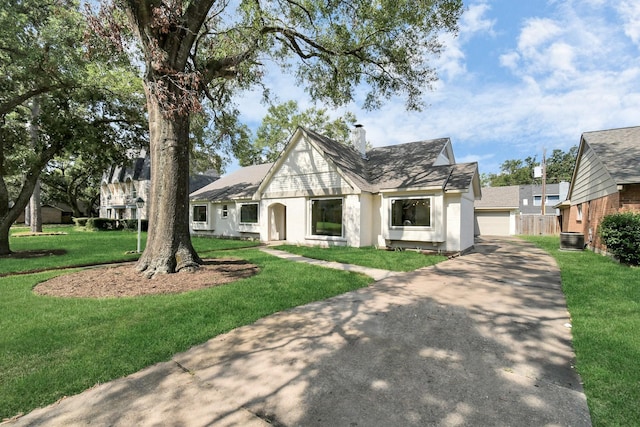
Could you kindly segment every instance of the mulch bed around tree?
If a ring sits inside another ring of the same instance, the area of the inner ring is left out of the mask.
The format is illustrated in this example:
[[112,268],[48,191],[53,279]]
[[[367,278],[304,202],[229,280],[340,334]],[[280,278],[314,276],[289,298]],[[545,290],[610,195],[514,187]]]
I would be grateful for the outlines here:
[[135,269],[135,264],[128,263],[123,265],[90,268],[56,277],[34,286],[34,292],[41,295],[64,297],[87,298],[101,298],[130,297],[157,294],[169,294],[178,293],[217,286],[255,275],[259,272],[259,268],[255,265],[243,260],[227,258],[207,260],[196,272],[180,272],[173,274],[158,274],[149,280]]

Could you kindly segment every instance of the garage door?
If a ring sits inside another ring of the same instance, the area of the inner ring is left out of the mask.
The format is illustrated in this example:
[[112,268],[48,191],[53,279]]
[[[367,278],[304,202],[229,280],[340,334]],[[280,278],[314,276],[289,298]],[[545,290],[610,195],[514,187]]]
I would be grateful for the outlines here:
[[493,211],[489,212],[475,211],[475,235],[485,235],[506,236],[510,235],[510,212]]

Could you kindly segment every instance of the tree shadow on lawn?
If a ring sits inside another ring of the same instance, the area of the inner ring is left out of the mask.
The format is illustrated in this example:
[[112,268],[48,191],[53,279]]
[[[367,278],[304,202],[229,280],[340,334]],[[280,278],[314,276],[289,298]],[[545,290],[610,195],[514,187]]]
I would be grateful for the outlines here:
[[0,256],[0,259],[29,259],[46,257],[51,256],[59,256],[67,254],[67,250],[63,249],[47,249],[43,250],[32,250],[18,251],[14,251],[9,254]]

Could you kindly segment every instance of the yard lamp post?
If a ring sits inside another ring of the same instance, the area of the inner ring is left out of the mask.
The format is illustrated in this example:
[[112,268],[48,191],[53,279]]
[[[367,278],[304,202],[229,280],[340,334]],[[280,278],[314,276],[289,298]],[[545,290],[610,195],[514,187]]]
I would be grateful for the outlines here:
[[141,211],[144,206],[145,201],[141,198],[139,196],[136,200],[137,212],[138,225],[137,244],[137,253],[140,253],[141,245]]

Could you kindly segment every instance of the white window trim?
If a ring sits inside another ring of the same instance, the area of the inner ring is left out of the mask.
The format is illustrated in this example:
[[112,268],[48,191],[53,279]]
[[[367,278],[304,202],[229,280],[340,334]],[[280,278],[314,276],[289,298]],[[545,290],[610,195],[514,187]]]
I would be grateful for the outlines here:
[[[390,230],[410,230],[423,231],[421,230],[434,231],[434,196],[403,196],[401,197],[395,197],[389,198],[388,209],[388,225]],[[394,226],[392,222],[393,220],[393,202],[397,200],[407,200],[411,199],[429,199],[430,219],[430,226],[406,226],[402,225],[398,226]]]
[[221,208],[221,218],[225,219],[228,218],[229,210],[229,205],[227,204],[223,204]]
[[[312,197],[307,200],[307,221],[306,234],[305,239],[309,240],[330,241],[346,241],[345,232],[345,208],[345,197]],[[341,236],[336,236],[320,235],[312,234],[312,207],[313,201],[317,200],[340,200],[342,205],[341,220]]]
[[[238,212],[239,224],[241,225],[250,226],[254,226],[259,224],[260,220],[260,204],[258,203],[239,203],[238,206]],[[250,205],[256,205],[257,207],[257,217],[255,222],[242,222],[242,208],[243,206],[247,206]]]

